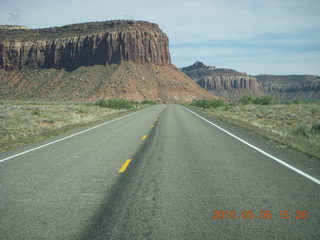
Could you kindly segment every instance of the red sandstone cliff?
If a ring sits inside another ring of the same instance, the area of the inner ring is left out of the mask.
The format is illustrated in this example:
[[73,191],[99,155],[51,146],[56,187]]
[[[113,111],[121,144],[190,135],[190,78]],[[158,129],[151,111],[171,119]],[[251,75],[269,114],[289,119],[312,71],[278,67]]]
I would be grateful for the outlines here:
[[124,61],[131,61],[139,64],[152,63],[158,65],[166,65],[171,63],[168,45],[168,38],[160,29],[156,24],[139,21],[111,21],[107,22],[68,25],[60,28],[36,29],[0,29],[0,67],[8,70],[19,69],[24,67],[41,68],[64,68],[72,70],[80,66],[107,65]]
[[176,69],[171,63],[170,59],[168,38],[156,24],[140,21],[109,21],[69,25],[62,27],[42,29],[8,28],[0,29],[0,98],[11,99],[38,99],[61,100],[93,100],[103,98],[124,98],[138,100],[148,99],[163,102],[170,102],[189,101],[202,98],[215,98],[212,94],[203,89],[191,79]]

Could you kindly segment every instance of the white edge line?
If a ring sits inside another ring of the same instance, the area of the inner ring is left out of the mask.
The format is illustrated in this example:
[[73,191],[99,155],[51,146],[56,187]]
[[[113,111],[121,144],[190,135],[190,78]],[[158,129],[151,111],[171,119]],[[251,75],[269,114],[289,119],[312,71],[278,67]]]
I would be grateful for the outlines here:
[[65,137],[48,143],[34,148],[28,150],[14,155],[8,157],[0,160],[0,163],[25,154],[31,152],[45,147],[59,142],[67,139],[84,133],[100,127],[108,124],[115,121],[131,116],[140,112],[141,110],[133,113],[131,113],[126,115],[103,123],[87,129],[70,135]]
[[292,170],[305,177],[318,184],[320,184],[320,180],[317,179],[292,166],[283,161],[276,157],[270,154],[251,144],[233,134],[224,129],[208,120],[191,110],[183,106],[181,106],[198,117],[212,125],[222,131],[234,138],[242,142],[243,143],[259,152],[268,157],[283,165]]

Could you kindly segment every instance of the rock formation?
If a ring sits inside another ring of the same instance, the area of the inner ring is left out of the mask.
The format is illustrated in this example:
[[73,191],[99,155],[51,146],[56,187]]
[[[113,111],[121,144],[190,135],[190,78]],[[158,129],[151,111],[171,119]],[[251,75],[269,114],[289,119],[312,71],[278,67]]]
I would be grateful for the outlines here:
[[30,29],[11,27],[0,28],[0,98],[11,99],[38,99],[61,100],[93,100],[103,98],[124,98],[138,100],[150,99],[165,102],[189,101],[199,98],[214,98],[214,96],[200,87],[191,79],[182,73],[171,64],[167,37],[156,24],[142,21],[128,21],[119,20],[113,21],[86,23],[43,29]]
[[259,82],[262,87],[262,89],[265,93],[274,97],[280,100],[320,100],[320,77],[311,75],[274,75],[264,74],[255,76]]
[[107,65],[124,61],[131,61],[139,64],[152,63],[158,65],[166,65],[171,63],[168,45],[168,38],[160,29],[156,24],[140,21],[111,21],[107,22],[68,25],[60,28],[34,29],[0,29],[0,67],[7,70],[20,69],[24,67],[41,68],[63,68],[72,70],[80,66]]
[[276,99],[281,101],[292,100],[320,100],[320,76],[304,75],[274,75],[266,74],[254,76],[247,75],[247,74],[230,69],[222,68],[217,68],[213,66],[207,66],[201,62],[197,62],[189,67],[179,69],[194,80],[203,88],[213,93],[217,96],[219,96],[228,100],[236,100],[244,94],[249,94],[254,96],[269,95],[273,96]]
[[244,73],[238,72],[234,70],[230,69],[221,68],[217,68],[213,66],[207,66],[201,62],[197,62],[189,67],[182,68],[180,70],[193,79],[203,88],[211,92],[217,96],[219,96],[228,100],[236,100],[243,95],[248,94],[255,96],[259,96],[263,95],[260,85],[257,80],[257,79]]

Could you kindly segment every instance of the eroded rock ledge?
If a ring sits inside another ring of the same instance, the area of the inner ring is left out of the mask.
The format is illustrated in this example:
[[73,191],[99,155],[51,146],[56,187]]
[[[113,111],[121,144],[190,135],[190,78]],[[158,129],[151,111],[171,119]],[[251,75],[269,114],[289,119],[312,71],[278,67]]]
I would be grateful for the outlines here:
[[171,64],[169,49],[169,41],[167,36],[161,30],[157,24],[141,21],[133,21],[118,20],[114,21],[96,22],[89,23],[66,25],[68,26],[42,29],[0,29],[0,68],[8,70],[17,70],[25,67],[38,68],[63,68],[72,70],[80,66],[107,65],[124,61],[128,61],[141,64],[150,63],[157,65],[166,65]]

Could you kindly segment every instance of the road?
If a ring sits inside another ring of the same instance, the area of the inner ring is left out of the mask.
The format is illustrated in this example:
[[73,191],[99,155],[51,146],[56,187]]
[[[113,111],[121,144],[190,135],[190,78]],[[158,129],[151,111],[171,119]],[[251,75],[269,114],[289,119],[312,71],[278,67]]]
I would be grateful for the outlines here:
[[[305,176],[296,172],[235,138],[179,105],[157,105],[67,138],[68,134],[20,149],[0,155],[0,159],[7,159],[0,164],[0,239],[192,239],[320,239],[320,185],[306,176],[310,176],[320,180],[320,161],[293,150],[281,147],[276,143],[239,128],[200,113],[205,118],[245,141],[301,171]],[[223,211],[218,220],[216,211]]]

